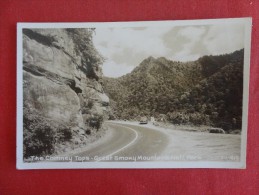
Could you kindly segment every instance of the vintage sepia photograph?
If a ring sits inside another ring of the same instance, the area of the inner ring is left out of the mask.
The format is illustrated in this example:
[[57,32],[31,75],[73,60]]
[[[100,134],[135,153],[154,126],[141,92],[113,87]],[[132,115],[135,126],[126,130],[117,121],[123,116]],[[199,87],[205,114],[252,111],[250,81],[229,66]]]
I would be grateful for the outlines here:
[[248,107],[251,28],[251,18],[232,18],[226,19],[167,21],[91,23],[17,23],[17,169],[24,169],[135,168],[233,168],[244,169],[246,165],[246,150]]

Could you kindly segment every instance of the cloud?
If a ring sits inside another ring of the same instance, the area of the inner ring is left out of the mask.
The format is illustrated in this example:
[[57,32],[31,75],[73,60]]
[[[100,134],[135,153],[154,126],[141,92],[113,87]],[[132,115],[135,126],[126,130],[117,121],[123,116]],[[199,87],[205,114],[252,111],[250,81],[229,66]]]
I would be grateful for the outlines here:
[[205,33],[206,29],[205,30],[205,26],[190,26],[188,27],[181,27],[181,29],[177,32],[181,35],[187,38],[191,41],[193,42],[194,41],[199,41],[201,36]]
[[206,35],[203,39],[202,42],[208,50],[208,54],[214,55],[221,54],[229,53],[234,51],[235,50],[242,49],[244,46],[244,28],[243,24],[239,24],[231,25],[224,24],[224,25],[211,26],[208,31]]
[[[186,27],[176,27],[174,28],[170,31],[163,37],[165,44],[169,49],[170,47],[170,52],[164,57],[166,57],[172,60],[179,61],[189,61],[197,59],[197,58],[201,56],[198,54],[202,53],[195,50],[199,49],[197,48],[197,44],[201,42],[202,36],[206,33],[207,29],[205,26],[190,26]],[[202,47],[198,48],[202,50]]]
[[93,38],[94,44],[99,52],[107,59],[103,66],[104,75],[112,77],[117,77],[127,73],[132,70],[146,58],[150,56],[156,57],[164,57],[176,61],[193,61],[204,55],[216,55],[233,52],[244,47],[244,26],[239,23],[234,24],[206,25],[173,26],[145,27],[147,26],[131,28],[120,27],[108,28],[96,28],[96,33]]
[[162,56],[167,52],[168,48],[165,47],[163,42],[161,38],[169,29],[166,27],[162,28],[152,27],[147,27],[143,28],[100,28],[96,29],[96,36],[94,36],[94,42],[96,47],[102,54],[108,58],[112,58],[114,62],[121,63],[122,58],[125,64],[130,66],[134,65],[134,66],[138,65],[139,61],[141,61],[150,56],[158,57]]
[[115,62],[111,60],[108,60],[104,63],[103,68],[103,74],[108,77],[119,77],[128,73],[132,71],[135,67],[136,66],[127,66],[129,65],[115,63]]

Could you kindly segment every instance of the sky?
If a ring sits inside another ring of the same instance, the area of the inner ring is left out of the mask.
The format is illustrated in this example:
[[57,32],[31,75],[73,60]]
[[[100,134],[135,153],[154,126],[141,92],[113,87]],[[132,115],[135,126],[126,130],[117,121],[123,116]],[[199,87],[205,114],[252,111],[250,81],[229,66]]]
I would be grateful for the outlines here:
[[157,58],[160,57],[164,57],[170,60],[186,62],[187,61],[193,61],[205,55],[216,55],[229,53],[244,48],[244,25],[241,23],[236,23],[234,24],[200,25],[176,26],[146,27],[133,27],[129,28],[123,27],[104,28],[100,27],[96,28],[93,41],[96,48],[106,59],[102,67],[104,75],[110,77],[119,77],[130,72],[144,60],[150,56]]

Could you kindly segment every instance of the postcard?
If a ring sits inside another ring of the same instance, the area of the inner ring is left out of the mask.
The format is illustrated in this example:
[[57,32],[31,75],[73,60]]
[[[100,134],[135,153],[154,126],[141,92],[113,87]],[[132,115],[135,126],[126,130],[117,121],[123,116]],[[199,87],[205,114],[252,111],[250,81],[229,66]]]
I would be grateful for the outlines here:
[[228,18],[224,19],[124,22],[77,23],[17,23],[17,169],[67,169],[122,168],[227,168],[244,169],[246,165],[247,132],[251,31],[252,18]]

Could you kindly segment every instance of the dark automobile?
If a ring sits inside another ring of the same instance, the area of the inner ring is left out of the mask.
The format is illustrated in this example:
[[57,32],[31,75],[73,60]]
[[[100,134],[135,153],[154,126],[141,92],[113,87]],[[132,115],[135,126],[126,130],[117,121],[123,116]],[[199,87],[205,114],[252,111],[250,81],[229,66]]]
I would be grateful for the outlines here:
[[219,128],[210,128],[208,129],[209,133],[214,133],[225,134],[225,131],[223,129]]
[[147,117],[143,116],[145,117],[141,117],[140,122],[140,124],[147,124],[148,122],[148,121]]

